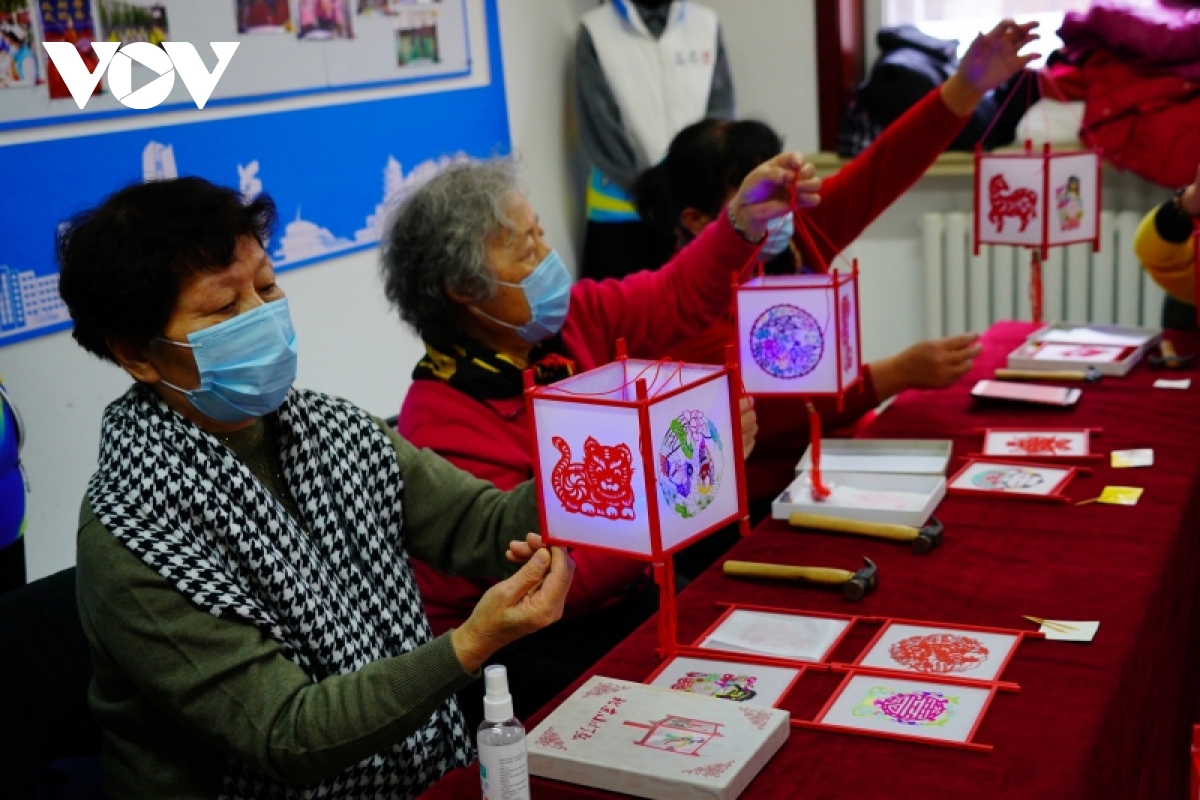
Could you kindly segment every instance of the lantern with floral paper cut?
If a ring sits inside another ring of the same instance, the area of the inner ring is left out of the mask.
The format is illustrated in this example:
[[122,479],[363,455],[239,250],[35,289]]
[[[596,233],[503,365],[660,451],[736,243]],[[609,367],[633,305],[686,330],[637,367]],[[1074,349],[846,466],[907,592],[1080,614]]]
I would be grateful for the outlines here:
[[977,146],[975,155],[974,252],[978,256],[982,244],[998,244],[1031,248],[1031,278],[1030,297],[1034,320],[1042,321],[1041,265],[1050,247],[1089,242],[1098,251],[1100,239],[1101,179],[1099,152],[1092,150],[1052,152],[1048,143],[1039,154],[1028,141],[1022,152],[985,153]]
[[792,275],[760,275],[735,286],[734,310],[738,364],[746,391],[753,395],[782,395],[841,398],[862,380],[861,343],[858,309],[858,269],[855,261],[851,270]]
[[620,340],[616,361],[550,385],[536,386],[531,372],[525,372],[525,396],[532,429],[532,443],[542,536],[550,544],[592,549],[652,563],[662,591],[660,629],[664,651],[674,645],[674,591],[671,555],[736,520],[748,534],[748,517],[737,388],[740,384],[735,364],[720,366],[629,359]]

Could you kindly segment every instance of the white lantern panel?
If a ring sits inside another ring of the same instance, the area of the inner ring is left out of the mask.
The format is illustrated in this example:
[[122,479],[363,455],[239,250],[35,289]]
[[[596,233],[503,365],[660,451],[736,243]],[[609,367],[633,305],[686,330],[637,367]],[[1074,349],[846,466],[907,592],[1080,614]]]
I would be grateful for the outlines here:
[[604,406],[534,397],[533,401],[537,438],[537,453],[541,474],[541,499],[545,510],[546,534],[562,542],[603,547],[643,555],[651,555],[650,525],[647,512],[644,467],[640,456],[638,415],[636,409]]
[[1054,245],[1093,240],[1098,236],[1099,213],[1098,192],[1098,155],[1093,152],[1062,156],[1055,156],[1050,159],[1050,210],[1047,244]]
[[984,157],[979,160],[979,189],[976,199],[976,216],[980,242],[1019,245],[1042,245],[1043,216],[1046,203],[1043,197],[1045,161],[1042,157],[1006,157]]
[[856,285],[856,280],[848,280],[839,287],[839,343],[841,348],[842,388],[846,387],[853,383],[859,376],[861,361]]
[[654,403],[650,407],[651,450],[654,461],[662,547],[667,550],[709,527],[735,517],[739,509],[736,471],[741,467],[737,462],[734,436],[740,436],[740,426],[735,428],[730,409],[730,384],[728,374]]
[[750,394],[833,394],[837,392],[837,337],[834,309],[838,299],[831,275],[804,275],[800,276],[772,276],[754,279],[737,292],[738,316],[738,344],[743,383]]

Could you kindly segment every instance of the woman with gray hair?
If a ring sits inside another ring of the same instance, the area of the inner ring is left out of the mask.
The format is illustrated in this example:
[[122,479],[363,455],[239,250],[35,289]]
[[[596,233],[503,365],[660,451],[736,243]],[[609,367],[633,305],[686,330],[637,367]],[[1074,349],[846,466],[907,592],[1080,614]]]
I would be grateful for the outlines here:
[[[802,205],[815,205],[820,182],[800,156],[785,153],[761,165],[747,176],[719,219],[659,271],[635,273],[622,280],[581,281],[573,285],[565,266],[548,242],[510,161],[493,161],[452,166],[413,193],[399,209],[384,242],[383,275],[387,297],[423,339],[427,352],[413,373],[414,381],[400,411],[398,431],[416,446],[428,448],[465,470],[506,490],[534,476],[521,372],[530,368],[541,385],[611,362],[617,339],[624,339],[632,357],[659,359],[727,311],[731,300],[731,272],[742,267],[756,250],[770,220],[789,211],[793,186]],[[577,550],[575,576],[562,621],[493,657],[508,666],[519,715],[528,715],[561,690],[645,617],[654,604],[643,563]],[[468,613],[489,585],[486,581],[449,577],[418,561],[413,564],[434,632],[451,628]],[[756,428],[752,408],[743,405],[743,436],[749,450]],[[481,704],[459,695],[468,714]]]

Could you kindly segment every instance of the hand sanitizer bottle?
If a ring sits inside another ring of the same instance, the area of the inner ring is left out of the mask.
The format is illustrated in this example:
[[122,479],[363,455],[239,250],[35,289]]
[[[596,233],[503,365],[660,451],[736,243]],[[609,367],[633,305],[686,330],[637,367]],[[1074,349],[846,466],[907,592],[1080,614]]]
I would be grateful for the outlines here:
[[498,665],[485,667],[484,721],[480,725],[477,736],[483,799],[488,800],[530,800],[527,758],[524,726],[513,715],[513,702],[508,686],[506,667]]

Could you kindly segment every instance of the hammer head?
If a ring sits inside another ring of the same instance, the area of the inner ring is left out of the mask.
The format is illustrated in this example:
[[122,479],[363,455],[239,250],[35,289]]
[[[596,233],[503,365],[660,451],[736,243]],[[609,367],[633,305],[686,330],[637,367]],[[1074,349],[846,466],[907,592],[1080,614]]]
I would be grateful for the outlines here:
[[918,534],[912,541],[912,548],[915,554],[925,554],[929,552],[941,543],[943,532],[943,525],[937,518],[932,516],[920,530]]
[[865,566],[857,571],[852,578],[843,585],[843,592],[848,601],[859,601],[868,593],[877,587],[877,566],[869,558],[863,557]]
[[1190,367],[1196,362],[1196,354],[1181,355],[1177,354],[1172,343],[1168,340],[1162,340],[1159,346],[1161,355],[1149,357],[1149,366],[1153,368],[1182,369]]

